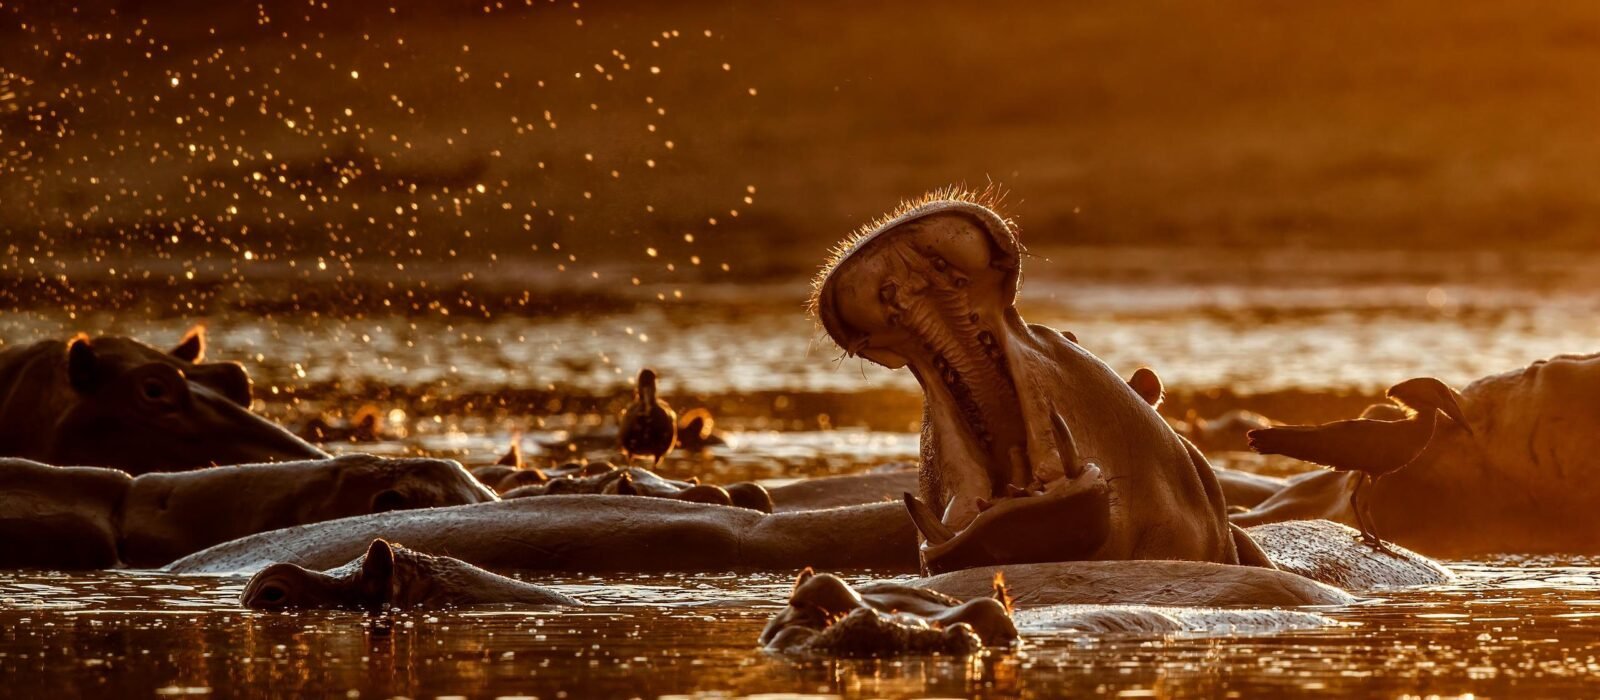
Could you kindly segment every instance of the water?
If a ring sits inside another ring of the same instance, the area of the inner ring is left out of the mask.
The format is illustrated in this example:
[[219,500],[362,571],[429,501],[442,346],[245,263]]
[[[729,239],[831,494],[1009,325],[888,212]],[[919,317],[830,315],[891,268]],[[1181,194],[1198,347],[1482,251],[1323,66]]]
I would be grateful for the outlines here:
[[1369,602],[1323,611],[1340,623],[1336,627],[1249,636],[1117,634],[1088,637],[1068,632],[1025,631],[1021,649],[975,657],[840,661],[790,659],[765,653],[754,644],[761,627],[786,596],[788,573],[592,577],[580,575],[530,577],[595,605],[587,609],[556,612],[490,607],[372,617],[344,612],[269,614],[244,611],[234,602],[245,580],[238,577],[177,577],[127,571],[66,575],[44,572],[0,573],[0,687],[17,696],[218,694],[389,697],[471,696],[612,697],[786,693],[862,696],[1151,696],[1412,694],[1417,695],[1592,695],[1600,665],[1600,570],[1590,561],[1500,561],[1455,563],[1462,580],[1449,586],[1387,592]]
[[[1149,696],[1413,694],[1590,695],[1600,666],[1600,569],[1593,560],[1505,558],[1455,564],[1463,579],[1451,586],[1384,592],[1379,599],[1327,612],[1339,626],[1270,634],[1102,636],[1031,630],[1022,649],[967,659],[933,658],[839,662],[777,658],[754,646],[759,629],[784,598],[793,572],[605,577],[539,574],[533,579],[595,604],[581,611],[548,612],[494,608],[401,614],[379,620],[353,613],[253,614],[236,607],[242,577],[172,577],[146,572],[0,574],[0,695],[214,695],[642,697],[779,693],[861,696]],[[695,289],[682,305],[615,303],[589,313],[500,310],[484,318],[369,313],[336,315],[332,306],[254,315],[211,305],[194,312],[137,313],[30,307],[0,317],[0,335],[9,345],[86,329],[171,343],[196,317],[207,319],[213,358],[242,360],[255,376],[259,410],[291,424],[320,412],[342,417],[371,402],[387,415],[388,435],[377,443],[333,445],[334,450],[430,454],[488,463],[517,438],[535,463],[570,460],[562,441],[599,435],[590,458],[611,456],[605,440],[638,366],[656,366],[675,407],[710,406],[730,444],[702,455],[675,454],[660,469],[670,476],[766,482],[859,471],[915,459],[921,398],[910,377],[839,357],[800,310],[803,286],[795,281],[732,297],[713,287]],[[1344,416],[1393,381],[1428,373],[1461,384],[1553,353],[1593,350],[1597,301],[1580,288],[1508,282],[1258,283],[1081,279],[1045,271],[1028,279],[1023,310],[1028,319],[1066,328],[1125,375],[1143,363],[1157,367],[1170,387],[1169,414],[1247,406],[1286,418]],[[1215,454],[1217,463],[1277,471],[1295,467]]]

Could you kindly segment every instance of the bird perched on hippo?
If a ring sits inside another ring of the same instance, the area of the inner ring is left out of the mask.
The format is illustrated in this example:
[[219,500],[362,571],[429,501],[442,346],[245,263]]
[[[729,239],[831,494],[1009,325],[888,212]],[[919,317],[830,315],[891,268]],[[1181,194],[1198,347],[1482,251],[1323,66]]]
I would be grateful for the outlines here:
[[1419,457],[1432,439],[1440,420],[1448,418],[1470,434],[1471,430],[1451,388],[1435,378],[1426,377],[1408,380],[1390,388],[1386,394],[1405,412],[1402,418],[1391,420],[1363,417],[1313,426],[1278,426],[1253,430],[1247,434],[1251,448],[1264,455],[1282,455],[1329,467],[1335,471],[1356,473],[1360,475],[1350,495],[1350,506],[1364,542],[1377,549],[1385,549],[1382,539],[1373,529],[1360,498],[1364,487],[1407,466]]

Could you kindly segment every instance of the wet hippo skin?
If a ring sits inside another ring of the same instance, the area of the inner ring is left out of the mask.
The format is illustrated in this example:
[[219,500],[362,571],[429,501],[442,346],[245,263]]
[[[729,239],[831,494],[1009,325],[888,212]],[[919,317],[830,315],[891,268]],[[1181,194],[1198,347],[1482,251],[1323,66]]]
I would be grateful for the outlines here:
[[750,509],[662,499],[607,495],[583,495],[512,499],[497,503],[358,517],[256,535],[222,544],[173,563],[167,570],[187,573],[253,571],[273,562],[289,562],[313,569],[332,568],[357,556],[376,537],[428,553],[446,554],[491,570],[640,571],[695,571],[741,569],[797,569],[810,564],[832,568],[879,568],[898,571],[915,570],[915,533],[900,503],[891,503],[767,515]]
[[18,459],[0,459],[0,569],[37,568],[94,569],[115,567],[121,563],[118,547],[118,514],[134,479],[122,471],[91,467],[59,467]]
[[60,467],[17,459],[0,459],[0,533],[7,535],[0,550],[0,567],[96,568],[160,566],[178,557],[227,540],[288,526],[374,512],[492,501],[497,499],[452,460],[386,459],[364,455],[351,455],[333,459],[217,468],[177,473],[156,473],[132,477],[118,470],[92,467]]
[[0,455],[60,465],[113,467],[132,473],[194,469],[215,465],[321,458],[327,454],[271,422],[250,412],[251,388],[249,377],[238,363],[203,363],[204,342],[195,330],[176,348],[166,353],[132,339],[112,336],[43,341],[0,351]]

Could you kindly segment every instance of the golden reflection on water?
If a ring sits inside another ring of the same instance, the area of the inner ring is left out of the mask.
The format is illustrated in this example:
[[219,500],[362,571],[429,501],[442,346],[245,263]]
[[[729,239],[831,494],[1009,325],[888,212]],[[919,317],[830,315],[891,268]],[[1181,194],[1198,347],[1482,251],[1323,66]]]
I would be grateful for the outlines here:
[[[658,697],[675,695],[780,693],[880,697],[959,696],[1048,697],[1072,693],[1112,697],[1325,694],[1589,694],[1600,669],[1600,626],[1594,620],[1600,601],[1600,569],[1578,562],[1508,559],[1487,564],[1460,564],[1461,582],[1427,589],[1394,591],[1352,607],[1324,611],[1342,623],[1337,627],[1253,635],[1118,634],[1089,637],[1068,631],[1025,629],[1022,648],[967,658],[916,657],[851,661],[780,658],[754,647],[760,627],[787,591],[787,574],[733,574],[618,577],[540,576],[536,579],[600,605],[582,610],[559,612],[491,608],[397,614],[383,619],[345,612],[258,615],[233,607],[242,579],[115,572],[71,575],[33,572],[0,574],[0,682],[18,696],[102,694],[113,687],[137,694],[208,688],[235,694],[410,696]],[[170,582],[193,590],[166,590]]]

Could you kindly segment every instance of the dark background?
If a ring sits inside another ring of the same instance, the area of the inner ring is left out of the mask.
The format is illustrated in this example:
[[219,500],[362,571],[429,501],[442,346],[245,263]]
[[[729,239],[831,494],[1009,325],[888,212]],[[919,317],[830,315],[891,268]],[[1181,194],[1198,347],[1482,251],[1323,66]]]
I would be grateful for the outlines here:
[[560,287],[603,278],[655,282],[752,281],[810,274],[831,242],[907,197],[950,183],[1008,188],[1008,204],[1035,250],[1067,245],[1248,249],[1319,248],[1544,251],[1595,246],[1600,194],[1600,6],[1592,3],[1032,3],[572,3],[150,2],[117,3],[0,2],[0,219],[11,278],[230,279],[281,274],[340,283],[355,277],[502,274]]

